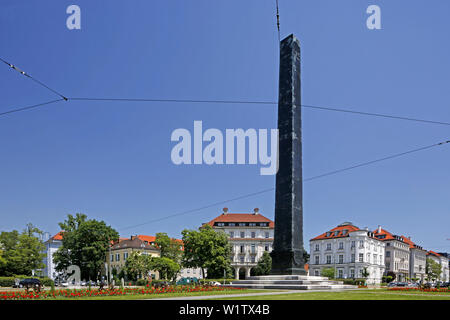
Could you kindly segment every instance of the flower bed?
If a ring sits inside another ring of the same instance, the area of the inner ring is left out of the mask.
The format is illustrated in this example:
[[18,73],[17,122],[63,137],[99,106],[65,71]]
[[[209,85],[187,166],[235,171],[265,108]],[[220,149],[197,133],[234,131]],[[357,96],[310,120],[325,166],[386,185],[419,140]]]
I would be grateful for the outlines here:
[[36,299],[68,298],[90,297],[103,296],[122,296],[166,294],[177,293],[211,292],[237,290],[242,290],[238,288],[229,288],[210,286],[168,286],[170,287],[158,288],[151,287],[137,288],[127,288],[107,289],[99,291],[98,289],[65,289],[50,291],[44,291],[39,293],[35,292],[15,291],[8,291],[0,292],[0,300],[13,300]]
[[427,288],[429,289],[414,287],[395,287],[391,288],[388,288],[389,291],[394,291],[413,292],[433,292],[446,293],[450,293],[450,288]]

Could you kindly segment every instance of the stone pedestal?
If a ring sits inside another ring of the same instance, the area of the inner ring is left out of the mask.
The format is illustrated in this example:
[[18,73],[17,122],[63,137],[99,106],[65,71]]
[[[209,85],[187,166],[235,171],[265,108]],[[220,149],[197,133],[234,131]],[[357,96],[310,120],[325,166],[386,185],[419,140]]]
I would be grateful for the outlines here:
[[335,290],[356,289],[358,286],[350,285],[344,285],[342,281],[332,281],[325,277],[310,276],[302,275],[271,275],[267,276],[260,276],[250,277],[245,280],[234,281],[228,286],[232,287],[252,289],[274,289],[297,290]]

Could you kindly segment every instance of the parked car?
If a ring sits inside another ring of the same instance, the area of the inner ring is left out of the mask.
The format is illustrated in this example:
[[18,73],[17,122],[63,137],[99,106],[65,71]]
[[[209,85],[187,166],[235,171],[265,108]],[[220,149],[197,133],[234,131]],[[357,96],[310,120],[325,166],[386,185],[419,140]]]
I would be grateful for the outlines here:
[[211,281],[210,283],[209,281],[209,285],[214,286],[219,286],[222,284],[216,281]]
[[18,286],[20,288],[26,288],[27,290],[32,288],[33,289],[36,291],[40,291],[43,286],[42,285],[40,280],[35,278],[29,278],[20,280]]
[[397,286],[397,282],[390,282],[390,284],[389,282],[387,286],[390,287],[396,287]]

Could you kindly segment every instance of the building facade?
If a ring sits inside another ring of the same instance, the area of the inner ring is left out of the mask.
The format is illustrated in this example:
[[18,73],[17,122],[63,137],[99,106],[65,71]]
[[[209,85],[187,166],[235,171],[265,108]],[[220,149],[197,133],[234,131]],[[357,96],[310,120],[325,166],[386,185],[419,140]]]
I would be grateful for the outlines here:
[[207,223],[216,230],[224,231],[229,236],[229,240],[232,246],[231,266],[233,267],[236,279],[250,276],[252,268],[256,267],[258,261],[262,256],[264,252],[271,252],[272,250],[274,231],[274,222],[268,218],[260,214],[258,208],[255,208],[253,213],[228,213],[228,208],[224,208],[222,214]]
[[61,231],[55,235],[44,242],[45,248],[45,257],[43,258],[43,262],[45,266],[43,270],[43,275],[53,280],[58,276],[59,272],[56,271],[56,266],[54,262],[53,257],[54,253],[62,246],[62,236]]
[[427,252],[427,258],[429,258],[440,264],[441,268],[441,272],[440,276],[438,280],[444,282],[449,282],[449,261],[447,257],[431,250]]
[[385,243],[385,273],[392,272],[395,274],[395,281],[399,281],[402,282],[406,281],[410,274],[410,245],[403,240],[402,236],[395,235],[383,229],[379,226],[374,232],[376,238],[377,238]]
[[409,245],[410,254],[409,265],[409,277],[412,281],[414,279],[418,281],[423,282],[426,276],[426,258],[427,252],[420,246],[411,241],[410,237],[401,236],[402,240]]
[[385,268],[384,264],[385,246],[383,242],[376,238],[374,234],[366,229],[364,230],[360,229],[349,222],[344,222],[336,227],[310,240],[310,249],[309,274],[313,276],[321,276],[321,271],[325,268],[333,268],[335,271],[335,277],[340,279],[353,278],[362,278],[366,269],[369,275],[366,279],[368,284],[377,284],[381,283]]
[[[132,252],[136,251],[142,254],[154,257],[160,257],[160,249],[155,245],[156,238],[155,236],[141,235],[137,235],[127,239],[120,239],[117,243],[112,244],[110,252],[107,255],[107,260],[108,270],[112,273],[119,274],[121,270],[125,267],[126,260],[130,256]],[[203,278],[200,268],[183,268],[177,275],[177,280],[184,277],[195,277],[199,279]],[[155,271],[151,271],[149,275],[154,279],[159,279],[159,274]],[[181,247],[182,249],[182,240],[177,239]]]

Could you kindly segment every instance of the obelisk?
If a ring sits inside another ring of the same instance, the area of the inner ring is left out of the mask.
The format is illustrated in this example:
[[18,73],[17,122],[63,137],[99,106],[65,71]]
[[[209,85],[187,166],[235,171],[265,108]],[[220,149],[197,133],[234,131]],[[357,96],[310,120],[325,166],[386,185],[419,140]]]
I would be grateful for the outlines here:
[[300,54],[300,42],[293,34],[281,41],[280,50],[279,90],[278,113],[279,149],[279,165],[276,178],[275,213],[275,225],[273,250],[271,254],[272,258],[272,269],[271,274],[278,275],[306,275],[307,273],[304,268],[303,229],[302,186],[302,154],[301,131],[301,109]]

